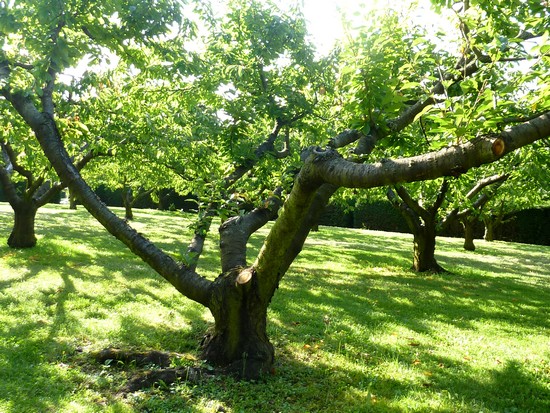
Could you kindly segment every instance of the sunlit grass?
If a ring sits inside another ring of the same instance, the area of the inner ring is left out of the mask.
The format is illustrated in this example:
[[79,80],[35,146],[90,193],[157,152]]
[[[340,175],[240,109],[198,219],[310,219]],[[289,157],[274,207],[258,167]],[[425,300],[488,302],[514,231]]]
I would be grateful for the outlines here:
[[[0,205],[0,412],[243,412],[550,412],[550,247],[476,240],[476,253],[462,251],[462,240],[443,238],[438,241],[437,259],[451,274],[420,276],[410,271],[412,240],[410,235],[330,228],[312,234],[302,253],[281,284],[269,312],[269,333],[278,353],[275,374],[262,383],[237,382],[228,378],[207,379],[199,386],[181,383],[168,389],[150,389],[122,398],[116,394],[127,378],[125,371],[93,364],[85,354],[108,346],[167,350],[182,354],[183,360],[195,358],[198,345],[211,317],[202,307],[186,299],[101,228],[84,210],[70,211],[54,205],[40,210],[37,220],[38,246],[29,250],[10,250],[6,245],[12,218],[9,206]],[[190,217],[175,213],[136,210],[134,227],[177,257],[190,239]],[[214,227],[199,271],[212,279],[218,273],[217,233]],[[258,250],[265,228],[250,243],[251,254]]]

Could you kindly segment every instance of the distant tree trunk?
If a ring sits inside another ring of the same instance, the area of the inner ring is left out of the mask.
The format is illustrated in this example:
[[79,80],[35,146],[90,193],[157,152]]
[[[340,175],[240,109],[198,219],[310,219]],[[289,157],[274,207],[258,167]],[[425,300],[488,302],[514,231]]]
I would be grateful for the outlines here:
[[38,208],[32,199],[30,200],[22,200],[19,202],[12,205],[14,212],[14,225],[8,240],[8,245],[12,248],[30,248],[35,246],[37,240],[35,234],[35,219]]
[[68,192],[69,208],[69,209],[74,210],[78,209],[77,208],[77,203],[78,201],[76,196],[69,190]]
[[474,239],[475,227],[476,219],[470,216],[461,220],[464,230],[464,242],[463,246],[465,250],[470,251],[475,251]]
[[436,273],[445,272],[444,268],[439,265],[435,257],[436,237],[436,225],[435,221],[428,224],[430,225],[422,225],[414,229],[413,235],[414,239],[413,258],[413,270],[417,272],[432,272]]
[[[475,186],[466,194],[466,198],[470,199],[479,194],[477,198],[470,207],[459,212],[459,208],[455,208],[449,216],[455,217],[462,224],[464,231],[464,242],[463,246],[466,251],[475,251],[474,239],[475,225],[477,221],[475,213],[479,213],[495,194],[499,187],[509,178],[509,174],[503,174],[501,175],[495,175],[484,178],[477,182]],[[486,227],[486,231],[485,236],[493,240],[493,230],[497,223],[494,217],[486,217],[484,220]],[[492,188],[480,194],[480,192],[491,185]],[[502,203],[501,212],[503,206]]]
[[500,205],[495,209],[495,213],[490,214],[484,217],[483,222],[484,220],[485,230],[484,239],[490,242],[494,240],[494,235],[496,228],[497,228],[504,223],[509,222],[510,219],[505,219],[505,212],[504,214],[506,204],[505,201],[501,201]]
[[133,220],[134,216],[133,215],[132,207],[133,203],[133,198],[132,189],[128,187],[124,187],[122,191],[122,199],[125,210],[125,219],[128,220]]
[[484,218],[484,227],[485,225],[484,239],[485,241],[490,242],[494,241],[494,233],[495,227],[493,219],[493,217],[488,217]]
[[401,201],[398,200],[396,194],[389,188],[387,192],[387,197],[395,208],[398,209],[406,221],[414,237],[413,254],[413,264],[412,269],[417,272],[431,272],[436,273],[445,272],[445,269],[438,264],[435,258],[435,253],[437,229],[437,212],[443,203],[448,187],[448,181],[444,180],[440,188],[437,196],[432,206],[428,208],[424,208],[416,201],[411,197],[404,187],[396,185],[395,189]]

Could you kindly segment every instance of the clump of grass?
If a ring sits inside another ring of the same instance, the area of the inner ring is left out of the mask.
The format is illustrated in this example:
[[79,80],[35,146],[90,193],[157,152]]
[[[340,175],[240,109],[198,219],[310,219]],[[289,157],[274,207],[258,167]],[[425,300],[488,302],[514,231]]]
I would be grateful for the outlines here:
[[[183,382],[133,393],[122,399],[117,393],[127,379],[126,371],[115,366],[93,364],[85,354],[110,346],[143,350],[165,350],[180,353],[184,363],[193,362],[200,338],[211,320],[207,310],[183,297],[98,225],[84,210],[72,211],[54,205],[40,210],[37,220],[38,246],[29,250],[11,250],[5,245],[12,218],[8,205],[0,204],[0,308],[0,411],[9,413],[34,411],[77,412],[242,412],[398,412],[543,412],[550,411],[550,282],[550,247],[478,241],[476,253],[461,251],[461,240],[444,238],[438,241],[437,258],[452,274],[424,276],[410,272],[412,239],[409,235],[331,228],[313,234],[282,283],[269,311],[269,334],[277,349],[276,373],[260,383],[239,382],[227,377],[208,378],[198,385]],[[176,257],[190,239],[189,218],[182,214],[153,211],[136,211],[136,227]],[[213,278],[218,270],[214,230],[199,272]],[[259,248],[264,229],[249,244],[252,253]]]

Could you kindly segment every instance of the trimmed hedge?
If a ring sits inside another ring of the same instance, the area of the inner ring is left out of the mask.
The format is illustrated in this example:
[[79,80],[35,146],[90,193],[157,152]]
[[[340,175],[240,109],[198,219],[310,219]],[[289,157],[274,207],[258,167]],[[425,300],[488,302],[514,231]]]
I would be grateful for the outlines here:
[[[399,212],[387,201],[381,200],[369,203],[361,203],[349,211],[339,204],[333,203],[329,204],[320,218],[319,225],[355,228],[384,231],[410,233],[408,226]],[[550,208],[534,208],[516,212],[510,215],[511,220],[495,229],[495,239],[500,240],[534,244],[543,245],[550,245]],[[448,228],[442,236],[463,237],[463,230],[458,223]],[[475,238],[482,238],[484,233],[484,227],[482,223],[478,222],[475,229]]]

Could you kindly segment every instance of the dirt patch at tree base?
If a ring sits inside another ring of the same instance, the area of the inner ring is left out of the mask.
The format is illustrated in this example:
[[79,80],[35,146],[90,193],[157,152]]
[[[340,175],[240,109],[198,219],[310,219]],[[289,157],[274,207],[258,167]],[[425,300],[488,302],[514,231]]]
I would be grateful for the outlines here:
[[178,367],[171,367],[173,359],[174,360],[182,356],[176,353],[164,352],[154,350],[148,351],[144,351],[126,350],[114,348],[108,348],[97,352],[90,353],[91,358],[97,363],[104,364],[119,368],[123,370],[131,368],[130,376],[127,382],[119,391],[121,395],[152,387],[156,384],[161,384],[165,386],[182,381],[196,383],[202,379],[216,374],[215,372],[203,367],[186,366]]

